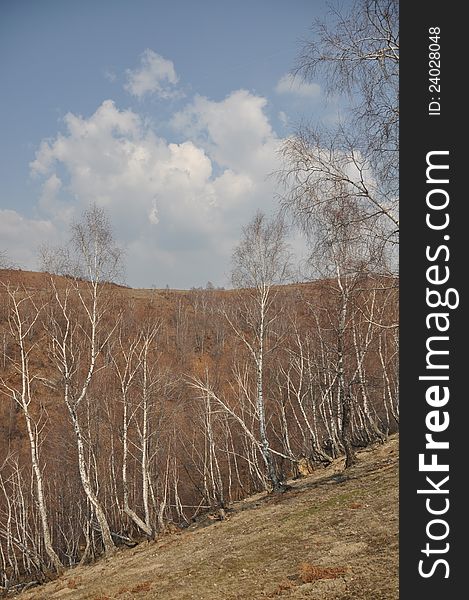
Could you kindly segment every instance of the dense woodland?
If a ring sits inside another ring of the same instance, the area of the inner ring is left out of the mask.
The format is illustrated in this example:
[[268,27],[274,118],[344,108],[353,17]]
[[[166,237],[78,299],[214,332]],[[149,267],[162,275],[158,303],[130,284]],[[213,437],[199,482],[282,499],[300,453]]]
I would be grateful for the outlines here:
[[351,116],[333,131],[305,125],[285,140],[280,150],[284,165],[278,174],[280,203],[291,222],[300,226],[310,245],[309,277],[299,280],[289,252],[285,219],[256,214],[243,231],[232,261],[232,289],[134,290],[119,284],[123,259],[104,211],[92,205],[72,227],[68,246],[42,249],[42,273],[0,269],[0,585],[5,589],[21,579],[43,580],[46,574],[115,550],[118,545],[156,537],[168,530],[185,527],[207,510],[222,520],[230,503],[259,490],[282,494],[289,478],[300,476],[343,455],[345,469],[354,464],[356,449],[386,438],[399,424],[398,355],[398,286],[396,252],[398,245],[398,5],[394,0],[359,0],[348,17],[334,12],[335,24],[317,24],[299,59],[296,74],[308,82],[320,71],[327,74],[331,93],[349,94]]
[[87,560],[122,543],[159,535],[168,528],[184,527],[207,509],[222,519],[228,503],[263,489],[281,492],[286,480],[326,463],[345,452],[349,463],[354,461],[354,449],[384,438],[398,426],[397,335],[397,278],[367,273],[306,283],[235,290],[196,289],[189,291],[134,290],[97,281],[17,271],[3,271],[1,293],[2,361],[1,376],[0,557],[5,578],[14,579],[25,573],[38,579],[48,569]]

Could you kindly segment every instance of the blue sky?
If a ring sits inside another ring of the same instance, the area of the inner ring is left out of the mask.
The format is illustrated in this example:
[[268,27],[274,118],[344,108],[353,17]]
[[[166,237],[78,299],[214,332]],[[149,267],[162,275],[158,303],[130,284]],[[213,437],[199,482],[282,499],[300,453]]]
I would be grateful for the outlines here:
[[[217,285],[229,284],[230,256],[242,228],[258,208],[272,215],[277,209],[275,180],[267,176],[279,167],[277,149],[298,121],[336,118],[336,103],[326,100],[321,81],[304,84],[289,78],[302,39],[308,38],[311,21],[326,14],[327,4],[321,0],[259,0],[254,2],[126,0],[44,0],[0,1],[0,249],[23,268],[38,269],[37,250],[42,243],[57,244],[65,242],[69,225],[92,201],[107,209],[118,241],[127,249],[127,280],[130,285],[186,288],[205,284],[209,279]],[[301,253],[301,241],[292,233],[292,243]]]

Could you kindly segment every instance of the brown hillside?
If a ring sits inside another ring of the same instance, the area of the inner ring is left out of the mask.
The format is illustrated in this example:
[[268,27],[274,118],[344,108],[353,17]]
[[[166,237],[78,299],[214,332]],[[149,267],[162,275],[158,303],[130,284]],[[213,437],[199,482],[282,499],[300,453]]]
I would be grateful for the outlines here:
[[164,536],[156,541],[144,543],[133,549],[119,551],[115,557],[101,560],[91,567],[77,567],[55,581],[22,594],[24,598],[39,600],[65,599],[110,600],[141,599],[190,600],[259,600],[263,598],[277,598],[333,600],[396,600],[398,596],[398,439],[395,435],[387,443],[359,453],[359,463],[344,475],[342,471],[343,461],[339,460],[326,469],[320,469],[307,478],[291,482],[292,489],[278,498],[261,493],[231,507],[226,522],[209,521],[211,527],[191,526],[191,531]]
[[[52,275],[48,273],[31,271],[27,271],[19,269],[0,269],[0,283],[9,284],[13,286],[21,286],[28,290],[42,290],[46,288],[51,277],[59,285],[65,285],[68,280],[66,277]],[[125,286],[121,286],[117,284],[110,284],[114,287],[119,288],[125,288]]]
[[[259,305],[255,290],[149,290],[110,285],[93,287],[89,282],[17,270],[0,273],[0,591],[32,582],[46,582],[60,566],[87,565],[125,545],[133,545],[154,539],[166,545],[166,531],[193,530],[234,505],[258,492],[283,489],[284,482],[301,474],[321,473],[326,464],[342,465],[347,440],[347,457],[397,432],[399,413],[397,366],[397,280],[369,275],[351,279],[345,321],[341,324],[341,289],[334,280],[282,286],[271,290],[267,314],[269,325],[263,338],[263,370],[259,379]],[[282,512],[285,527],[271,524],[278,511],[298,510],[309,525],[305,531],[321,531],[321,518],[304,508],[324,494],[323,508],[341,506],[341,496],[328,495],[342,484],[355,485],[349,541],[366,527],[367,513],[358,510],[372,504],[360,498],[362,482],[348,478],[294,486],[293,490],[275,500],[259,500],[267,512],[253,543],[233,532],[232,541],[236,586],[258,553],[260,562],[252,584],[260,593],[286,592],[297,595],[310,588],[295,586],[301,580],[325,579],[321,586],[333,586],[345,576],[348,590],[355,580],[338,561],[318,562],[310,551],[320,540],[298,552],[305,536],[295,524],[290,537],[290,517]],[[209,539],[206,548],[189,546],[182,552],[201,556],[202,565],[189,561],[184,575],[203,586],[218,559],[231,551],[221,538]],[[178,589],[180,554],[169,559],[167,589]],[[292,556],[284,563],[260,547],[269,542]],[[151,584],[134,582],[130,598]],[[243,530],[257,527],[254,509]],[[367,473],[366,460],[357,469],[357,478]],[[173,598],[212,598],[196,590],[194,595]],[[340,539],[339,525],[325,534]],[[390,497],[389,515],[395,511],[395,496]],[[99,315],[95,330],[91,325],[92,314]],[[172,536],[170,546],[179,544],[179,536]],[[226,598],[237,597],[228,585]],[[234,516],[223,527],[229,533]],[[114,594],[126,587],[123,578]]]

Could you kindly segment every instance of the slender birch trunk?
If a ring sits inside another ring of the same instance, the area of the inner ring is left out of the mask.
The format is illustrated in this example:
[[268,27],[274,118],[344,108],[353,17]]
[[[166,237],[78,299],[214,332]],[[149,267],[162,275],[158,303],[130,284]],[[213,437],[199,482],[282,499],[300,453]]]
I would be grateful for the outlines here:
[[[40,466],[38,440],[37,431],[30,410],[32,399],[32,392],[31,387],[33,378],[30,374],[29,367],[29,356],[32,348],[26,348],[26,340],[32,333],[41,311],[35,304],[32,297],[26,295],[18,299],[18,290],[6,289],[11,303],[10,324],[10,330],[19,350],[19,363],[17,367],[21,375],[21,388],[17,390],[9,386],[2,380],[1,382],[9,395],[13,398],[21,409],[25,419],[30,449],[31,461],[34,477],[37,504],[40,517],[43,542],[46,553],[56,571],[60,573],[63,569],[62,563],[53,547],[44,492],[43,476]],[[28,310],[34,310],[29,320],[21,313],[21,305],[27,300]]]

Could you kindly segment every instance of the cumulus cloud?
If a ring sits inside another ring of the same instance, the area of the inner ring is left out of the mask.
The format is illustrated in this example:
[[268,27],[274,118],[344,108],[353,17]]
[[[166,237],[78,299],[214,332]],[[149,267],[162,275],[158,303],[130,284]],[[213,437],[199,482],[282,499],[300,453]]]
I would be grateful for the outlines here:
[[318,98],[321,93],[321,86],[316,83],[305,82],[289,73],[281,77],[274,90],[279,94],[288,94],[308,98]]
[[60,198],[63,186],[61,179],[54,173],[45,180],[39,200],[38,207],[43,213],[53,218],[56,224],[61,224],[66,226],[72,220],[75,211],[73,204],[61,201]]
[[232,93],[219,103],[197,95],[193,102],[173,117],[172,124],[175,129],[192,138],[208,152],[220,166],[227,167],[237,172],[255,173],[258,177],[261,171],[266,176],[274,167],[279,140],[273,130],[265,112],[267,102],[265,98],[254,95],[245,90],[239,90]]
[[[106,100],[89,119],[69,113],[64,119],[66,131],[52,140],[43,140],[31,166],[32,173],[46,177],[42,192],[42,209],[57,213],[58,192],[63,191],[62,198],[71,195],[79,206],[83,207],[93,202],[112,211],[114,217],[126,238],[130,239],[137,234],[146,223],[155,224],[155,215],[161,211],[155,198],[160,198],[173,219],[194,219],[196,223],[210,204],[205,189],[211,182],[212,166],[203,149],[199,148],[189,141],[178,144],[172,144],[154,134],[137,114],[128,110],[119,110],[112,101]],[[59,184],[58,169],[65,169],[66,181]],[[67,206],[64,198],[62,205]]]
[[13,262],[26,269],[33,269],[37,268],[37,255],[39,247],[53,239],[60,240],[60,233],[50,219],[30,219],[26,218],[14,210],[6,209],[0,209],[0,239],[2,242],[2,249],[8,249],[8,255],[14,258]]
[[161,98],[166,99],[179,96],[180,92],[175,87],[179,80],[172,61],[165,58],[150,49],[146,49],[142,54],[140,58],[140,66],[133,70],[129,69],[126,71],[127,77],[127,82],[124,87],[131,94],[140,99],[148,94],[154,94]]
[[172,125],[182,142],[173,143],[157,135],[149,123],[132,110],[120,110],[111,100],[104,101],[90,117],[68,113],[64,119],[64,129],[56,137],[42,141],[30,166],[31,172],[41,183],[42,189],[38,207],[47,221],[57,228],[66,231],[65,223],[76,217],[93,201],[106,209],[114,226],[117,239],[127,247],[129,284],[143,286],[168,284],[174,287],[200,285],[209,279],[223,286],[228,280],[229,258],[241,228],[258,208],[267,212],[274,210],[274,180],[266,176],[278,167],[278,148],[280,141],[273,130],[265,111],[267,100],[243,90],[237,90],[219,102],[198,96],[173,118]]

